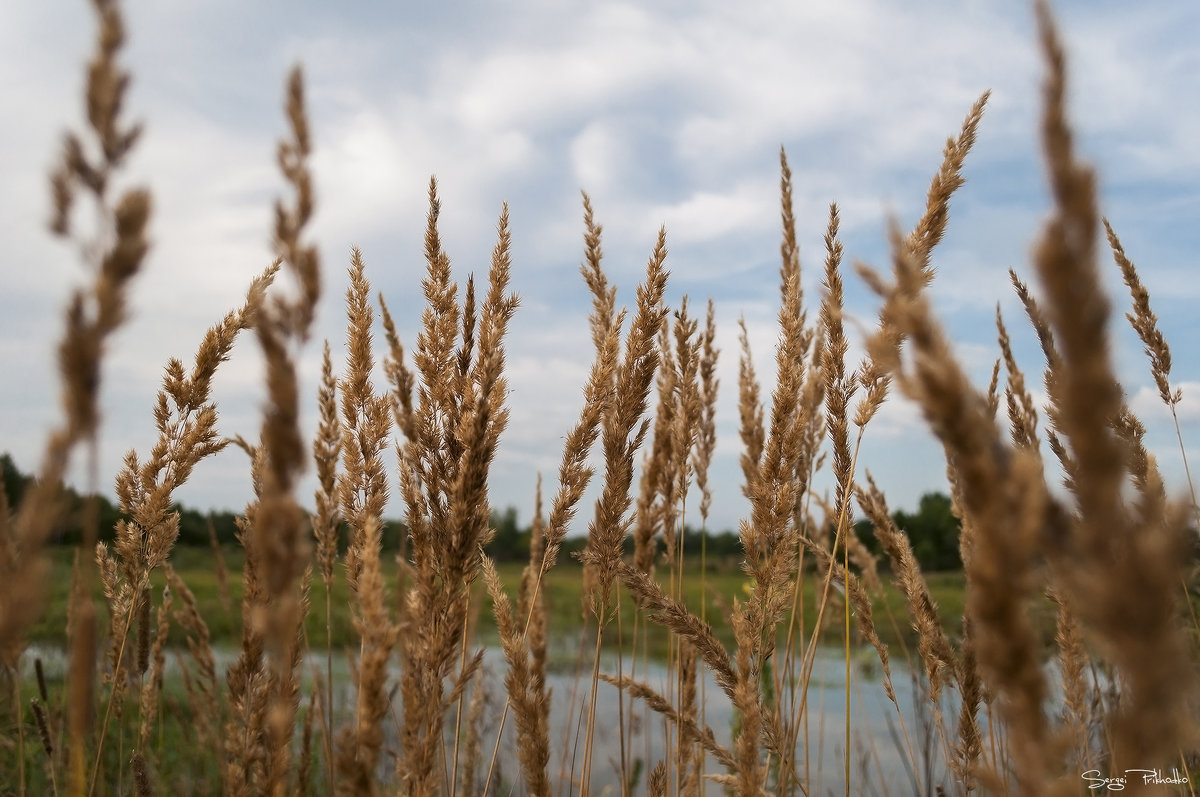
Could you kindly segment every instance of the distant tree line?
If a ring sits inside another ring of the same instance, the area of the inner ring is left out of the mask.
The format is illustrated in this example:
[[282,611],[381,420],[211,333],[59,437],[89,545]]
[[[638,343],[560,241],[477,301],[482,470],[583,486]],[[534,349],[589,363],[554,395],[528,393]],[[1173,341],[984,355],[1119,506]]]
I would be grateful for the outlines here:
[[[930,571],[962,569],[959,547],[960,522],[952,513],[950,498],[940,493],[929,493],[921,497],[916,513],[898,511],[892,514],[899,528],[909,535],[917,559],[923,569]],[[124,517],[117,507],[103,495],[82,496],[69,486],[63,489],[64,511],[51,536],[51,544],[73,545],[80,542],[88,500],[94,501],[98,522],[98,537],[102,542],[114,539],[116,523]],[[191,546],[208,546],[213,536],[222,546],[237,542],[237,514],[229,510],[204,512],[176,504],[171,509],[179,513],[179,536],[176,544]],[[495,533],[486,551],[498,561],[523,561],[528,559],[531,526],[519,524],[517,508],[510,507],[492,512],[492,523]],[[742,551],[739,536],[732,531],[704,532],[686,526],[683,532],[683,544],[686,555],[699,555],[702,548],[714,567],[730,567],[741,561]],[[9,454],[0,454],[4,493],[11,512],[16,510],[34,478],[19,470]],[[407,526],[402,520],[384,520],[383,547],[390,551],[399,550],[407,536]],[[855,531],[873,553],[881,557],[883,552],[871,529],[870,521],[860,520],[855,525]],[[570,556],[583,548],[585,538],[578,536],[565,539],[562,556]],[[633,539],[626,538],[627,553],[632,553]],[[341,543],[344,549],[347,539],[343,528]]]
[[[902,510],[893,513],[892,517],[899,529],[909,537],[915,557],[923,570],[929,572],[935,571],[962,570],[962,563],[959,544],[962,523],[952,512],[952,503],[949,496],[935,492],[922,495],[916,513],[909,513]],[[862,519],[855,524],[856,531],[871,552],[879,556],[884,556],[882,547],[873,533],[873,524],[868,520]]]

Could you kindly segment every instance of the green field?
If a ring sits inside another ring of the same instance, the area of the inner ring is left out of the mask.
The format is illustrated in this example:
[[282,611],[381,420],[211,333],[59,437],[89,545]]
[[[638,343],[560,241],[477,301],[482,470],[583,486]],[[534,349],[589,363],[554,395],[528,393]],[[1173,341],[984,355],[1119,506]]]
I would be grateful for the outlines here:
[[[176,547],[171,563],[192,592],[216,647],[235,647],[240,643],[241,623],[240,604],[243,555],[239,548],[227,547],[222,550],[227,589],[223,589],[214,552],[208,548]],[[721,640],[732,646],[732,633],[726,621],[732,598],[745,598],[747,581],[734,560],[709,562],[708,571],[701,580],[699,557],[686,561],[682,601],[698,613],[704,596],[708,620]],[[330,643],[336,650],[359,641],[352,624],[350,597],[339,567],[334,579],[327,643],[325,588],[318,576],[313,579],[306,627],[310,650],[322,650]],[[549,571],[543,586],[549,614],[549,626],[557,638],[573,638],[583,627],[581,565],[568,558]],[[46,612],[31,631],[30,641],[53,646],[64,646],[73,549],[50,549],[52,567]],[[881,637],[900,656],[915,639],[901,592],[884,575],[884,594],[873,596],[875,622]],[[962,572],[928,574],[930,591],[942,614],[944,626],[953,637],[960,633],[966,587]],[[473,589],[479,605],[478,627],[483,643],[496,641],[490,600],[479,583]],[[811,635],[815,618],[812,613],[821,585],[810,572],[804,576],[801,606],[807,608],[805,638]],[[826,643],[841,642],[841,597],[835,591],[821,638]],[[497,570],[514,601],[523,566],[518,563],[501,563]],[[1034,606],[1039,625],[1047,635],[1053,634],[1053,616],[1048,602]],[[621,627],[631,629],[635,612],[631,598],[623,594]],[[387,582],[395,586],[397,567],[394,554],[383,554]],[[172,623],[169,645],[186,645],[184,631]],[[666,634],[657,625],[650,628],[653,639],[665,644]],[[151,580],[157,597],[165,582],[160,571]],[[101,613],[105,605],[97,584],[96,599]],[[666,587],[666,572],[660,568],[658,575]]]

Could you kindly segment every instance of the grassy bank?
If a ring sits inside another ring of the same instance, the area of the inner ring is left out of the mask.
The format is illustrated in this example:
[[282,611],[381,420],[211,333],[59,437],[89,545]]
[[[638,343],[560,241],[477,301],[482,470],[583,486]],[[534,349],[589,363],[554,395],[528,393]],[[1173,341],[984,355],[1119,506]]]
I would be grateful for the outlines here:
[[[206,620],[213,645],[230,648],[240,645],[242,629],[241,614],[243,553],[240,548],[222,548],[221,559],[226,576],[223,583],[212,549],[180,547],[173,550],[172,565],[194,595],[200,616]],[[700,617],[703,596],[705,616],[719,640],[730,645],[734,638],[728,619],[733,597],[745,599],[749,582],[735,561],[710,562],[706,576],[701,580],[699,557],[689,557],[684,561],[683,602]],[[544,586],[550,627],[560,636],[575,637],[584,627],[582,566],[567,559],[545,575]],[[52,588],[44,616],[31,628],[30,641],[65,648],[73,549],[63,548],[50,550]],[[882,592],[871,596],[880,636],[899,655],[909,648],[914,651],[918,636],[907,615],[904,593],[885,575]],[[965,599],[965,576],[960,572],[926,574],[931,597],[938,605],[950,636],[959,636]],[[352,597],[344,579],[334,580],[329,638],[335,650],[354,645],[359,641],[352,622]],[[325,588],[320,578],[313,580],[310,595],[311,608],[304,621],[310,649],[319,650],[326,648]],[[473,591],[479,609],[477,630],[489,645],[498,642],[491,598],[480,582]],[[511,599],[516,599],[523,565],[503,562],[496,568]],[[800,606],[815,606],[822,586],[814,572],[802,580]],[[1039,627],[1047,644],[1053,633],[1053,611],[1048,600],[1038,607]],[[636,611],[632,597],[622,590],[622,623],[631,628]],[[380,562],[387,583],[396,583],[396,558],[385,554]],[[840,627],[826,622],[820,640],[832,644],[843,639]],[[168,645],[186,645],[186,631],[176,623],[168,631]],[[811,635],[816,616],[811,611],[804,619],[804,638]],[[660,626],[651,624],[650,633],[660,644],[668,636]],[[152,589],[161,591],[166,579],[158,572],[152,578]],[[835,610],[826,618],[840,616],[840,593],[834,596]],[[97,584],[95,598],[102,608],[104,599]],[[666,571],[659,570],[658,579],[666,585]]]

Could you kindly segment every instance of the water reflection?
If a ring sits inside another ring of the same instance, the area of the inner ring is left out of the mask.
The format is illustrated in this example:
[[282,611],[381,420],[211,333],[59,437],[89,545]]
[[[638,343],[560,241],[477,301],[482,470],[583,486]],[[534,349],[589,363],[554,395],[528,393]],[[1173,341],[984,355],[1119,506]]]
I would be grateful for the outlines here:
[[[879,663],[870,647],[852,653],[850,672],[850,709],[846,705],[846,660],[841,648],[820,648],[816,654],[807,694],[807,709],[796,744],[796,771],[811,795],[845,794],[846,723],[849,718],[851,792],[857,794],[933,794],[938,784],[956,793],[944,763],[943,742],[932,724],[931,706],[920,679],[901,662],[892,662],[892,678],[899,710],[885,695]],[[558,795],[578,792],[569,775],[582,770],[590,656],[577,677],[576,656],[563,653],[574,643],[562,641],[546,679],[551,695],[551,782],[557,784]],[[597,713],[594,731],[592,789],[594,794],[618,794],[621,765],[621,709],[616,688],[602,681],[598,686]],[[624,707],[627,768],[638,775],[634,794],[644,794],[646,775],[656,763],[672,754],[666,741],[675,731],[640,701],[626,701]],[[482,768],[487,771],[505,701],[503,678],[507,668],[500,648],[486,648],[483,671],[487,702],[481,742]],[[514,722],[510,711],[500,741],[491,791],[496,794],[522,794]],[[705,721],[719,744],[729,748],[736,719],[731,703],[709,674],[701,690]],[[347,720],[354,706],[354,691],[349,662],[344,652],[333,657],[334,704],[339,723]],[[667,669],[662,663],[626,662],[623,672],[665,695],[670,688]],[[62,678],[67,663],[61,650],[34,647],[22,659],[31,679],[34,658],[41,656],[48,678]],[[304,689],[306,694],[315,677],[325,681],[326,654],[314,652],[304,663]],[[952,744],[958,712],[957,695],[950,690],[941,701]],[[239,654],[235,647],[214,650],[219,678]],[[186,650],[168,654],[167,683],[179,678],[179,660],[188,660]],[[385,722],[388,746],[399,748],[397,722]],[[603,656],[600,671],[616,676],[619,663],[615,656]],[[706,773],[717,774],[724,771],[710,754],[706,756]],[[403,717],[398,689],[393,707],[397,718]],[[448,749],[453,745],[453,709],[447,735]],[[390,682],[399,683],[400,670],[393,664]],[[720,794],[720,786],[709,786],[708,794]],[[782,682],[786,702],[793,698]]]

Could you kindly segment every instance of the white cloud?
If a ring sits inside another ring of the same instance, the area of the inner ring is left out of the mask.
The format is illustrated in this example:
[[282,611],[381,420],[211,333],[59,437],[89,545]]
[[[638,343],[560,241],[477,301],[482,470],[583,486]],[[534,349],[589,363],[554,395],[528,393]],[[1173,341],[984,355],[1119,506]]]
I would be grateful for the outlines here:
[[[1173,420],[1171,411],[1162,401],[1157,386],[1143,385],[1128,400],[1131,410],[1149,427],[1170,428],[1173,433]],[[1182,390],[1182,399],[1175,407],[1175,413],[1182,427],[1191,427],[1200,423],[1200,382],[1195,381],[1171,382],[1172,389]]]
[[772,217],[777,210],[778,202],[763,184],[744,184],[722,192],[710,191],[696,192],[680,202],[657,206],[647,212],[649,224],[660,218],[674,238],[684,239],[691,243],[700,243],[738,231],[760,229],[773,221]]
[[613,120],[603,119],[589,124],[572,139],[570,150],[574,178],[590,192],[602,195],[611,189],[618,176],[626,173],[624,166],[630,158],[630,148],[623,139],[621,132]]

